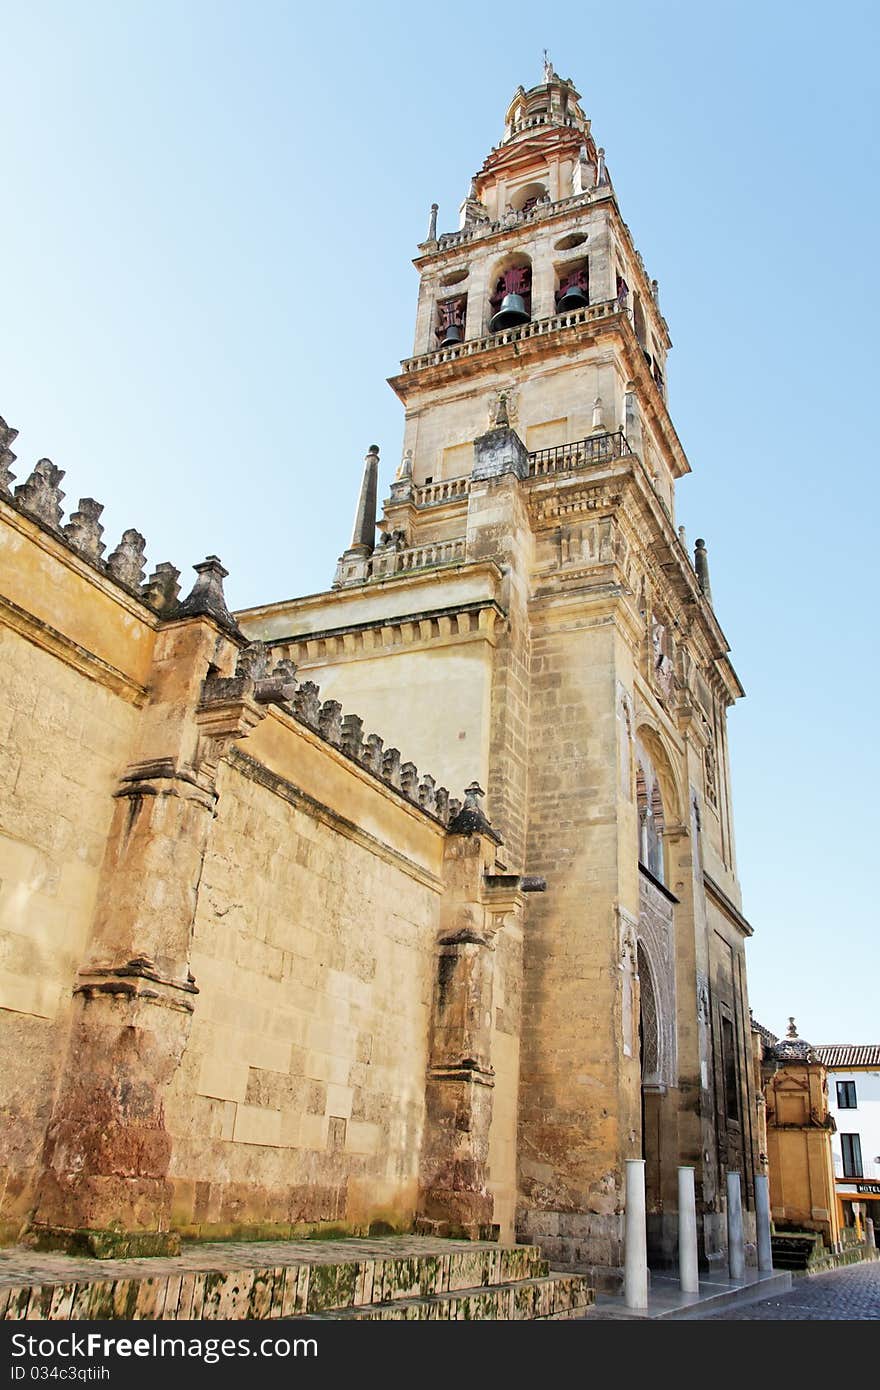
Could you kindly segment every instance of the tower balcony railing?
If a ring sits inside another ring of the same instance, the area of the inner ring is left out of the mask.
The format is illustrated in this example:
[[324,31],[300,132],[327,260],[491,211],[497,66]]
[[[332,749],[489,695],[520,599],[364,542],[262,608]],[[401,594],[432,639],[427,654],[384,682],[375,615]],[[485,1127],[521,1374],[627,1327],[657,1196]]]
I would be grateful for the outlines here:
[[620,314],[627,314],[617,298],[536,320],[475,339],[467,339],[460,343],[405,360],[401,365],[403,373],[408,373],[477,355],[509,343],[520,342],[550,334],[566,328],[591,323]]
[[529,477],[542,476],[587,467],[619,458],[632,452],[623,430],[597,434],[571,443],[550,447],[529,453]]
[[509,209],[501,219],[480,221],[454,232],[441,234],[437,242],[440,250],[446,250],[522,224],[538,221],[558,214],[576,206],[605,195],[609,191],[607,185],[603,185],[555,201],[538,203],[528,209],[519,211]]
[[408,549],[396,550],[391,547],[374,551],[370,564],[372,579],[382,578],[410,571],[463,562],[466,557],[466,537],[460,537],[448,540],[429,543]]
[[470,476],[461,476],[446,480],[442,480],[413,488],[414,504],[419,507],[434,505],[466,496],[469,490],[470,482]]

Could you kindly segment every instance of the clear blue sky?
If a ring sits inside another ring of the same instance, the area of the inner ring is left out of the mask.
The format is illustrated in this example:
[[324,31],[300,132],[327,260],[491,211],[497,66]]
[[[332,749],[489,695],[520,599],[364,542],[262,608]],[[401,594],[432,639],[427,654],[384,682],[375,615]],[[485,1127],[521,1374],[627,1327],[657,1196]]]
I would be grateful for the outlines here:
[[105,502],[108,546],[131,524],[147,535],[150,564],[169,558],[182,569],[215,551],[229,567],[228,599],[236,607],[326,588],[349,530],[365,446],[380,442],[386,485],[401,451],[402,411],[384,380],[410,351],[417,278],[410,264],[436,199],[442,229],[452,229],[470,177],[499,135],[512,90],[540,81],[542,48],[578,86],[649,274],[657,276],[675,347],[669,362],[670,407],[694,470],[679,486],[678,519],[709,542],[715,605],[749,696],[730,714],[737,838],[745,910],[757,930],[748,952],[754,1013],[778,1032],[792,1011],[811,1041],[880,1041],[876,879],[878,856],[876,383],[878,348],[876,7],[865,3],[673,3],[414,6],[181,0],[0,4],[4,81],[0,411],[18,430],[19,478],[44,454],[65,469],[68,506],[87,494]]

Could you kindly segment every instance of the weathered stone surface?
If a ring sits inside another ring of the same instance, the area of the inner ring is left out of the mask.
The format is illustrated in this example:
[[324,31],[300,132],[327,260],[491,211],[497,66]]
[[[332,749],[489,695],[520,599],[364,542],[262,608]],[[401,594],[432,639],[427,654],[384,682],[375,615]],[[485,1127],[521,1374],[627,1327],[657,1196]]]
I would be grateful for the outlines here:
[[79,504],[79,509],[71,515],[69,522],[63,528],[64,534],[70,544],[90,559],[99,560],[105,548],[100,539],[104,528],[100,524],[99,519],[103,511],[103,505],[91,498],[81,498]]
[[131,528],[124,531],[118,546],[109,554],[107,561],[107,569],[112,576],[131,589],[139,589],[145,577],[145,554],[146,540],[136,529]]
[[60,527],[62,512],[61,503],[65,495],[60,489],[60,483],[64,476],[64,470],[60,469],[46,458],[39,460],[30,476],[26,481],[15,488],[15,500],[20,507],[51,528],[56,530]]

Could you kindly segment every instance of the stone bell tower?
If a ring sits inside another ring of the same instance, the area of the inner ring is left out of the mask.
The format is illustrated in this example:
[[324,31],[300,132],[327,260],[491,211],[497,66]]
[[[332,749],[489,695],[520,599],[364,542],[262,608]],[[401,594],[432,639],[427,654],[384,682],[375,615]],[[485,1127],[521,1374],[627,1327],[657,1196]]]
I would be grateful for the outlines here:
[[691,559],[675,520],[675,485],[691,470],[667,408],[666,359],[671,343],[657,293],[621,215],[608,169],[574,86],[546,64],[541,84],[514,92],[500,139],[470,183],[457,230],[438,235],[436,207],[415,264],[420,281],[413,352],[390,382],[405,408],[404,453],[371,545],[375,445],[368,455],[353,542],[340,558],[332,591],[240,614],[244,631],[268,641],[393,740],[401,740],[452,786],[476,776],[488,790],[486,809],[510,871],[545,877],[548,890],[527,902],[522,943],[504,964],[505,1002],[493,1021],[493,1067],[513,1099],[490,1144],[490,1184],[501,1229],[542,1245],[551,1259],[611,1280],[621,1267],[625,1160],[645,1159],[651,1258],[660,1265],[674,1259],[678,1164],[694,1165],[703,1262],[724,1260],[726,1173],[740,1171],[748,1231],[758,1148],[743,947],[751,929],[742,915],[735,868],[725,711],[742,692],[711,602],[705,542]]

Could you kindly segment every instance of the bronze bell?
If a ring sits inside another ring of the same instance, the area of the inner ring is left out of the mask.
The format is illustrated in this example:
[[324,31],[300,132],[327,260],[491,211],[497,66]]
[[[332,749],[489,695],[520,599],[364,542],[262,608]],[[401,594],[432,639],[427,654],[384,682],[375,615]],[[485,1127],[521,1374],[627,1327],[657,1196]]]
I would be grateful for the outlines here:
[[441,349],[458,344],[463,341],[463,335],[461,325],[453,322],[447,325],[445,335],[439,345]]
[[530,321],[530,317],[525,308],[524,298],[518,293],[509,293],[504,296],[498,311],[492,318],[490,322],[490,332],[494,333],[506,328],[510,328]]
[[557,312],[565,312],[586,307],[589,303],[588,295],[580,285],[572,282],[557,301]]

